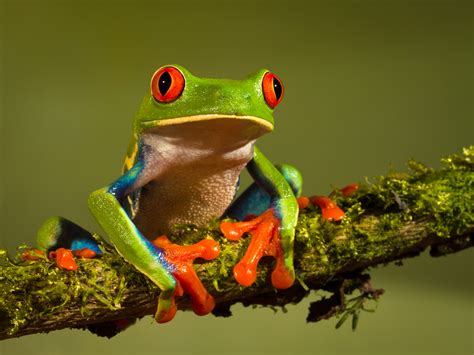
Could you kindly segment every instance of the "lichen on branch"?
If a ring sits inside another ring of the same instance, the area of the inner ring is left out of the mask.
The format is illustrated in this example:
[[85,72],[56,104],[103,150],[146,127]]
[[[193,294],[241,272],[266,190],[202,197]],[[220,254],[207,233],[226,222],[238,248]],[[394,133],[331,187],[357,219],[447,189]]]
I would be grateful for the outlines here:
[[[316,321],[334,316],[340,317],[339,325],[351,315],[353,327],[357,324],[360,311],[367,310],[366,300],[377,300],[383,291],[372,288],[369,277],[362,272],[368,267],[416,255],[430,246],[433,256],[449,254],[474,245],[474,145],[457,155],[452,155],[442,160],[443,168],[435,170],[415,161],[409,162],[410,173],[393,172],[365,183],[352,195],[345,197],[336,190],[331,196],[347,214],[341,223],[328,223],[321,218],[319,208],[311,205],[300,212],[295,239],[295,266],[298,280],[293,287],[284,291],[275,291],[268,280],[273,261],[263,258],[255,285],[246,288],[239,286],[232,277],[232,269],[246,249],[248,237],[236,242],[223,238],[215,221],[205,228],[178,225],[177,232],[169,238],[179,244],[191,244],[205,238],[216,239],[221,245],[221,255],[213,261],[195,264],[196,271],[207,289],[215,296],[217,303],[214,315],[230,316],[230,306],[238,301],[246,305],[260,305],[274,307],[298,302],[312,290],[325,289],[334,295],[312,303],[307,321]],[[80,259],[78,271],[68,272],[57,268],[55,264],[44,256],[37,261],[25,261],[21,259],[22,247],[17,256],[9,257],[5,250],[0,250],[0,339],[65,328],[89,327],[100,333],[101,326],[91,326],[120,319],[135,318],[154,313],[159,289],[133,267],[119,256],[113,247],[98,238],[103,255],[94,259]],[[179,309],[190,309],[190,300],[183,296],[178,305]],[[358,289],[360,294],[350,298],[345,296]]]

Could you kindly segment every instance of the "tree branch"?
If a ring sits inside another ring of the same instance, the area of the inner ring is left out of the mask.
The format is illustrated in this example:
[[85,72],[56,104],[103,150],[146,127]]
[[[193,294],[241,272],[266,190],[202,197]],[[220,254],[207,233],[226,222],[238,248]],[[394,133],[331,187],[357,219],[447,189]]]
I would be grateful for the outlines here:
[[[217,220],[204,229],[181,225],[177,233],[169,238],[176,243],[191,244],[205,238],[213,238],[221,244],[221,254],[216,260],[195,265],[198,274],[206,288],[215,296],[217,304],[214,314],[220,316],[230,316],[230,305],[241,301],[245,305],[283,306],[290,303],[297,303],[312,290],[323,289],[332,292],[332,296],[312,303],[307,321],[316,321],[334,316],[340,316],[338,326],[351,315],[353,327],[357,325],[358,314],[363,311],[367,300],[376,300],[384,291],[371,288],[369,275],[361,274],[366,268],[417,255],[428,247],[432,256],[449,254],[474,246],[474,147],[465,148],[462,155],[453,155],[443,160],[444,167],[437,171],[415,162],[408,163],[412,173],[392,173],[365,184],[351,196],[343,197],[337,190],[331,197],[346,211],[346,216],[341,223],[329,223],[321,219],[319,208],[312,206],[300,212],[295,241],[295,266],[298,280],[293,287],[284,291],[275,291],[268,280],[273,260],[262,259],[257,280],[253,286],[245,288],[238,285],[232,277],[232,268],[243,255],[248,243],[248,237],[236,242],[225,240],[219,232]],[[112,247],[100,241],[104,254],[96,259],[79,259],[79,269],[73,273],[60,270],[47,257],[36,261],[22,261],[20,257],[10,258],[4,250],[0,256],[0,339],[4,339],[65,328],[87,327],[100,335],[112,336],[121,329],[119,323],[106,323],[116,320],[141,317],[155,312],[159,290],[148,279],[120,257]],[[178,303],[179,309],[190,309],[190,300],[184,296]],[[360,294],[350,300],[345,297],[357,288]]]

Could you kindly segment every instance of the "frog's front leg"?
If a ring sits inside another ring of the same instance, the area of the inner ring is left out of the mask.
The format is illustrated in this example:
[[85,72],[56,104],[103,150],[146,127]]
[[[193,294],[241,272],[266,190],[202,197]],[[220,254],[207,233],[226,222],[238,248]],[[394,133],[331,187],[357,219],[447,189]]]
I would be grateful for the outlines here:
[[[158,322],[165,322],[171,320],[177,311],[174,299],[175,294],[180,295],[187,285],[177,286],[176,278],[172,277],[174,273],[183,273],[183,269],[192,269],[192,260],[197,257],[209,258],[216,257],[219,251],[215,243],[201,244],[197,246],[181,247],[167,243],[153,243],[143,236],[122,206],[121,202],[130,194],[146,184],[149,175],[144,173],[145,163],[139,158],[134,166],[115,182],[108,186],[92,193],[89,199],[89,207],[98,222],[110,238],[120,254],[140,271],[150,278],[161,290],[159,298],[157,311],[155,317]],[[214,305],[212,296],[206,298],[207,292],[203,297],[202,292],[197,294],[191,294],[193,301],[193,308],[197,314],[203,315],[211,312]],[[199,279],[195,280],[192,274],[188,279],[195,281],[189,287],[201,286]],[[169,257],[179,253],[180,259]],[[171,246],[175,249],[171,253],[169,249]],[[184,251],[177,248],[189,248]]]
[[249,286],[255,281],[257,265],[262,256],[270,255],[276,258],[276,265],[272,275],[272,283],[275,288],[284,289],[292,286],[295,278],[293,262],[293,248],[295,231],[298,215],[298,206],[296,197],[301,191],[301,176],[295,168],[287,169],[288,166],[281,167],[280,171],[254,146],[254,156],[247,166],[250,173],[257,184],[250,187],[227,211],[227,215],[241,219],[247,214],[261,214],[256,218],[250,221],[238,222],[222,222],[221,230],[227,238],[237,240],[245,233],[249,232],[252,238],[249,246],[243,258],[234,268],[234,276],[239,283],[245,286]]

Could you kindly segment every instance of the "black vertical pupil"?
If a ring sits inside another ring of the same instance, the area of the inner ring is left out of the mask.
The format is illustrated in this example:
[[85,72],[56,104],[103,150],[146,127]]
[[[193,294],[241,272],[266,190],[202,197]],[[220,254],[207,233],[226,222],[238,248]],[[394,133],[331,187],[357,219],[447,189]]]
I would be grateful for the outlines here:
[[282,94],[282,88],[281,84],[278,79],[277,80],[274,76],[273,81],[273,86],[275,95],[277,100],[279,100]]
[[171,74],[170,76],[169,72],[164,72],[160,77],[158,83],[158,87],[161,94],[162,95],[164,96],[168,91],[171,85],[172,81]]

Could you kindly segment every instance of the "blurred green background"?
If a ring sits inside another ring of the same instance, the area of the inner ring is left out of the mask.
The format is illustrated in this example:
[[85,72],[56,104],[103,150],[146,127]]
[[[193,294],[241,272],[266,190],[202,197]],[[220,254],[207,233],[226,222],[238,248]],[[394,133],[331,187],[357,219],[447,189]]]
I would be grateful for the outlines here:
[[[414,158],[436,167],[440,158],[474,142],[474,6],[472,1],[200,1],[1,1],[1,104],[1,247],[12,249],[22,243],[34,244],[35,231],[47,216],[61,214],[92,230],[99,230],[86,208],[87,194],[118,177],[129,137],[132,119],[155,69],[164,64],[180,63],[199,76],[241,78],[261,67],[268,67],[282,78],[287,92],[282,104],[276,110],[276,131],[262,139],[258,146],[275,162],[288,162],[300,167],[305,177],[305,194],[326,194],[331,188],[385,173],[391,167],[404,170],[407,159]],[[335,319],[314,324],[304,323],[309,300],[276,314],[268,309],[248,309],[235,305],[232,318],[197,317],[190,313],[179,313],[172,323],[158,327],[150,317],[110,341],[79,330],[67,330],[0,342],[0,354],[171,354],[180,353],[211,354],[473,354],[473,250],[468,250],[452,256],[436,259],[425,256],[405,261],[403,268],[392,265],[372,270],[375,286],[387,289],[375,314],[362,314],[357,332],[352,332],[349,325],[334,331]]]

